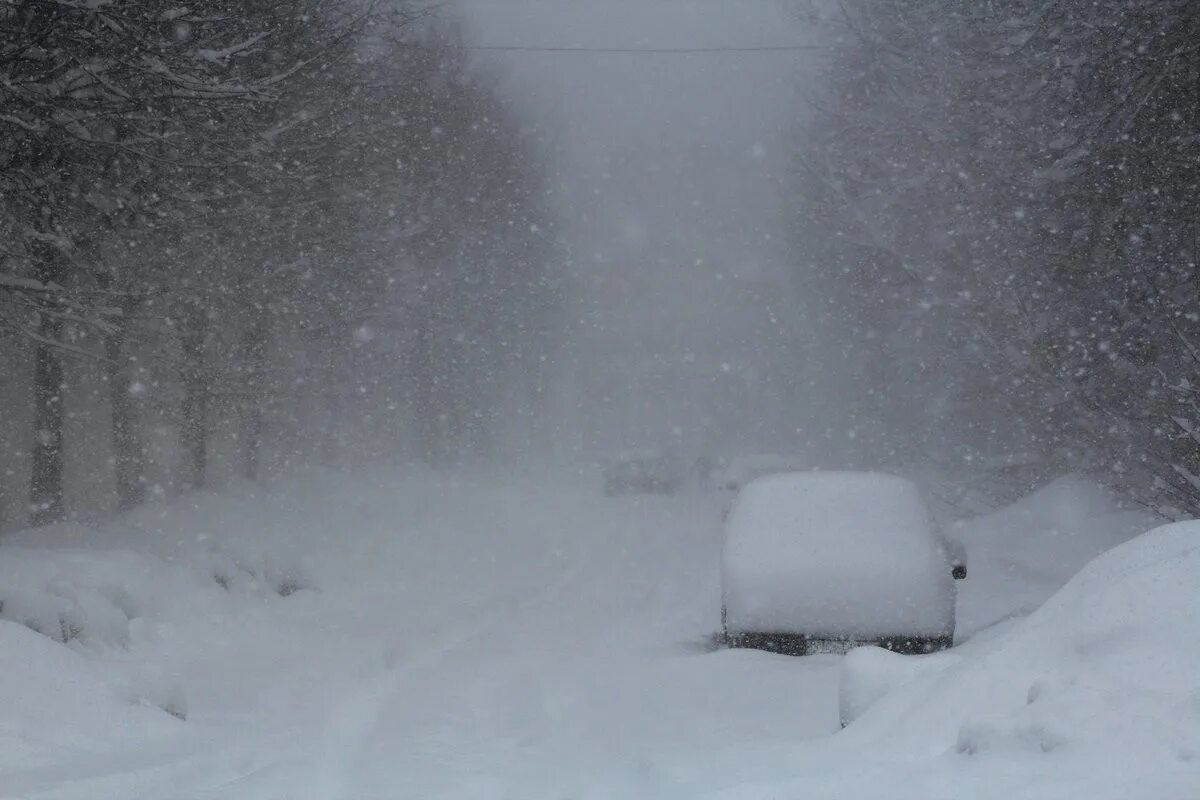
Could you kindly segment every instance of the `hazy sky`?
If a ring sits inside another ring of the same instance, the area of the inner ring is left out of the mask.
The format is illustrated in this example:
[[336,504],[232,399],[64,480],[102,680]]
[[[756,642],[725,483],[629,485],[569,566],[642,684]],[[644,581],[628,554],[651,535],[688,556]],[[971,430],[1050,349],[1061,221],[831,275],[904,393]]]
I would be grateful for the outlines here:
[[[575,263],[574,329],[565,360],[590,373],[645,371],[615,390],[611,402],[618,407],[636,403],[645,419],[631,421],[622,407],[604,424],[637,425],[641,431],[666,424],[679,412],[671,386],[682,369],[697,381],[726,380],[732,372],[762,373],[762,360],[776,357],[768,297],[778,298],[784,246],[777,181],[786,166],[787,139],[803,105],[799,98],[805,74],[811,71],[811,53],[800,52],[674,54],[488,53],[478,56],[486,67],[500,72],[507,95],[559,143],[559,151],[544,154],[559,187],[557,202]],[[495,45],[663,48],[760,46],[805,43],[804,28],[779,0],[459,0],[476,42]],[[683,423],[717,412],[692,408]]]

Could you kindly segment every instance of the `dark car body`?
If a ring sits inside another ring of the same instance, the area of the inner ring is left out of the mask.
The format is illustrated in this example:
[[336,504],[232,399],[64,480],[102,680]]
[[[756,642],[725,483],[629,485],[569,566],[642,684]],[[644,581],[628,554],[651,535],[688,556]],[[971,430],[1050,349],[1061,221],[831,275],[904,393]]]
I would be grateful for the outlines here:
[[638,455],[618,459],[607,466],[604,471],[604,493],[609,496],[628,494],[673,494],[679,490],[681,482],[680,470],[670,458],[662,455]]

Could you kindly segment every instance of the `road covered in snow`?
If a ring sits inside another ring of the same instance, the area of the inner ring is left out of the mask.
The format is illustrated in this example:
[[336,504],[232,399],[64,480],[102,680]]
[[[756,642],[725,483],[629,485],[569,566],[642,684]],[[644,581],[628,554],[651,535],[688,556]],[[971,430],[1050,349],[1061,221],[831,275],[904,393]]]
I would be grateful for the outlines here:
[[[1128,541],[1142,523],[1122,516],[1104,546],[1116,545],[1029,617],[991,625],[944,655],[908,658],[856,650],[854,679],[870,690],[852,725],[841,731],[838,700],[843,658],[828,655],[799,658],[711,648],[719,617],[719,513],[706,496],[603,498],[595,476],[452,474],[393,468],[355,477],[323,473],[284,482],[265,495],[205,496],[142,510],[95,528],[64,526],[18,534],[0,548],[0,798],[184,800],[366,800],[393,798],[839,798],[1194,798],[1200,785],[1200,674],[1200,623],[1192,612],[1200,566],[1195,530],[1185,525]],[[1075,535],[1117,520],[1101,508],[1067,526],[1066,501],[1057,496],[1020,507],[1026,540],[1040,504],[1055,508],[1054,540],[1069,538],[1077,558],[1086,550]],[[981,619],[998,611],[999,601],[973,599]],[[994,575],[976,584],[998,593],[1005,581]]]
[[[162,556],[118,567],[107,582],[144,596],[174,595],[163,607],[136,611],[128,634],[83,619],[81,635],[69,644],[114,685],[129,685],[139,700],[187,705],[183,724],[161,713],[149,740],[140,742],[135,720],[126,742],[87,742],[84,751],[52,752],[39,769],[23,770],[19,759],[4,759],[3,796],[96,797],[118,789],[147,797],[303,798],[466,797],[560,798],[692,796],[711,787],[712,773],[738,771],[748,741],[777,748],[837,730],[837,658],[797,660],[754,652],[712,651],[709,641],[719,621],[718,515],[705,497],[604,498],[591,479],[542,476],[510,479],[389,472],[354,481],[326,476],[286,487],[266,500],[200,497],[193,507],[142,511],[133,527],[31,532],[15,551],[17,560],[44,561],[46,541],[60,542],[76,558],[100,536],[111,537],[113,560],[138,550]],[[96,585],[94,570],[80,569],[77,582]],[[176,576],[182,571],[218,573],[228,588],[202,574]]]
[[788,741],[837,729],[835,662],[822,658],[806,664],[748,652],[707,652],[719,615],[716,524],[712,508],[694,498],[603,499],[594,485],[547,480],[499,489],[481,484],[444,487],[407,533],[387,543],[374,593],[351,602],[368,607],[360,636],[382,635],[383,668],[359,686],[346,686],[329,709],[312,763],[317,774],[296,789],[316,797],[392,797],[397,789],[423,798],[496,797],[528,798],[686,796],[706,787],[714,760],[734,753],[748,741]]

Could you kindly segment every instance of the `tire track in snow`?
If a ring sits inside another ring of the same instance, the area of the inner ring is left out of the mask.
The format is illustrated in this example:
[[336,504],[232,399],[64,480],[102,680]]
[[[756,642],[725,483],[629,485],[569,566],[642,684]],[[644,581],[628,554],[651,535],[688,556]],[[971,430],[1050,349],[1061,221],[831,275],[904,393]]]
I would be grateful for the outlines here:
[[[353,791],[353,780],[369,739],[376,733],[386,710],[394,707],[411,679],[421,672],[437,668],[450,657],[478,640],[505,628],[512,618],[520,618],[525,612],[549,605],[570,586],[578,582],[586,553],[580,536],[562,535],[563,525],[547,525],[548,532],[560,535],[543,540],[543,549],[556,555],[555,576],[548,583],[514,603],[504,601],[503,597],[490,599],[487,610],[455,626],[454,630],[435,638],[408,657],[389,656],[393,663],[337,707],[327,723],[317,748],[313,778],[295,794],[317,800],[347,800],[358,797]],[[565,558],[561,555],[564,542],[569,543],[571,555]]]

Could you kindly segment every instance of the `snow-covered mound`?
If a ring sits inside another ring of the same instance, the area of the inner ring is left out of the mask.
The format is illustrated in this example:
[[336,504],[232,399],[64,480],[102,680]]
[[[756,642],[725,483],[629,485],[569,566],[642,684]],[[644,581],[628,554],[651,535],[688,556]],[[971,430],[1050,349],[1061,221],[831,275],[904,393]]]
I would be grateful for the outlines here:
[[225,496],[199,493],[169,505],[151,504],[94,527],[68,523],[18,532],[5,537],[0,559],[0,619],[20,624],[59,642],[86,647],[127,647],[136,631],[152,624],[204,616],[213,611],[230,611],[229,598],[277,598],[316,585],[310,560],[330,546],[314,540],[317,536],[330,538],[337,533],[314,518],[315,503],[300,504],[295,515],[288,515],[289,497],[310,484],[300,479],[267,502],[250,492]]
[[[422,499],[434,480],[427,469],[413,466],[380,471],[370,475],[350,475],[320,469],[293,476],[265,488],[249,485],[220,494],[197,492],[168,503],[151,503],[95,526],[65,524],[13,533],[4,538],[4,546],[24,546],[41,550],[70,550],[98,557],[106,552],[130,551],[202,571],[230,592],[284,596],[301,589],[319,589],[322,571],[334,567],[360,567],[378,541],[355,535],[360,528],[374,530],[402,524],[421,515],[428,503]],[[380,519],[381,497],[388,498],[388,519]],[[404,516],[397,516],[396,508],[404,509]]]
[[[268,700],[286,705],[293,698],[269,695],[281,674],[303,670],[313,645],[313,614],[327,584],[341,587],[359,581],[395,533],[424,514],[429,472],[415,467],[352,476],[319,471],[292,477],[265,491],[252,486],[224,495],[197,493],[168,504],[150,504],[97,525],[63,524],[8,534],[0,545],[0,656],[22,666],[20,672],[3,667],[4,689],[0,690],[0,752],[25,753],[10,766],[31,770],[43,761],[71,761],[89,749],[70,743],[97,740],[92,750],[103,750],[103,719],[118,725],[135,708],[186,728],[190,710],[223,712]],[[313,663],[315,671],[352,656],[333,654]],[[8,787],[0,760],[0,798]]]
[[1013,504],[988,515],[957,524],[954,534],[966,548],[970,561],[970,577],[959,587],[958,610],[959,640],[1007,617],[1032,612],[1072,578],[1084,565],[1102,553],[1162,523],[1149,512],[1124,507],[1109,490],[1082,476],[1068,476],[1058,479]]
[[116,755],[178,732],[183,724],[159,708],[122,697],[100,678],[81,655],[23,626],[0,620],[0,719],[0,793],[7,789],[2,777],[16,769],[29,771],[52,767],[67,756],[77,762]]
[[[893,775],[891,797],[942,796],[932,789],[954,769],[961,797],[1200,798],[1200,521],[1162,526],[1095,559],[1033,615],[994,638],[961,648],[961,661],[907,675],[897,688],[881,697],[839,736],[847,747],[905,762],[904,775]],[[876,663],[879,680],[886,682],[892,665]],[[972,788],[976,783],[988,793],[980,796]],[[861,778],[843,779],[856,787]]]
[[0,554],[0,619],[22,625],[61,643],[75,642],[91,646],[127,646],[138,624],[172,615],[199,614],[203,607],[225,593],[207,570],[126,549],[93,550],[66,547],[53,550],[31,547],[4,547]]
[[954,652],[947,651],[922,655],[902,655],[874,645],[851,650],[842,661],[839,678],[839,709],[842,726],[849,725],[878,700],[900,687],[911,683],[919,677],[939,672],[960,661],[962,656]]

